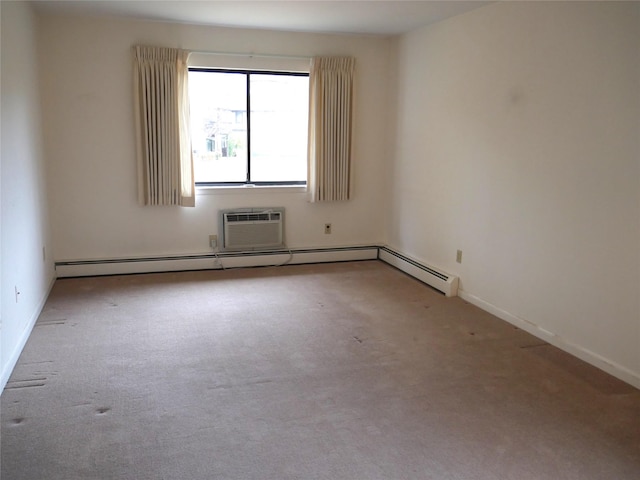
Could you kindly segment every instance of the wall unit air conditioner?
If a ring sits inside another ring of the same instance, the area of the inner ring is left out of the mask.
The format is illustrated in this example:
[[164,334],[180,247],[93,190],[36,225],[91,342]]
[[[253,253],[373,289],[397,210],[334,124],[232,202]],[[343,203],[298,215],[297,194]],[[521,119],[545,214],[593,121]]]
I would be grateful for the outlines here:
[[284,208],[247,208],[227,210],[221,210],[219,219],[221,239],[221,251],[229,251],[263,250],[284,248],[283,224],[284,220]]

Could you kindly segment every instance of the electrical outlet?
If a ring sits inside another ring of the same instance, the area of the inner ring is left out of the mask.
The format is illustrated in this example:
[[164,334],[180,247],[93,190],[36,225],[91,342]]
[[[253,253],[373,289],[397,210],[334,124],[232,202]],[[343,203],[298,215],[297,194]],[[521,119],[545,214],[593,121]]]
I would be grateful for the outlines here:
[[15,302],[18,303],[18,301],[20,293],[17,288],[17,286],[14,286],[15,296]]
[[461,250],[457,250],[456,257],[456,262],[461,264],[462,262],[462,252]]
[[325,223],[324,232],[326,234],[331,234],[332,232],[332,227],[331,223],[327,223],[326,225]]
[[214,251],[217,247],[218,240],[217,239],[217,235],[209,235],[209,242],[211,249],[214,249]]

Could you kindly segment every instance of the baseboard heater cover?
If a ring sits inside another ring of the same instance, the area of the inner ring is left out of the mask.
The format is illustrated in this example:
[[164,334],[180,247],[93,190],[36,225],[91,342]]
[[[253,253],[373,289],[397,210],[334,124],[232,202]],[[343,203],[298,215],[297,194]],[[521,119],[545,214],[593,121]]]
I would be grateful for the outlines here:
[[57,278],[148,273],[196,270],[204,270],[269,266],[288,264],[305,264],[373,260],[377,259],[378,251],[378,246],[372,245],[312,248],[299,248],[257,251],[192,254],[150,257],[144,257],[58,261],[55,264]]
[[262,251],[246,251],[177,255],[157,257],[143,257],[64,261],[55,262],[56,276],[60,278],[176,271],[217,269],[277,265],[285,263],[296,264],[353,261],[378,259],[397,268],[440,291],[449,297],[458,295],[458,277],[446,273],[441,270],[424,264],[385,246],[362,245],[358,246],[311,248],[278,249]]
[[446,273],[441,270],[417,261],[398,252],[388,247],[380,247],[379,252],[379,259],[401,270],[419,280],[442,292],[448,297],[457,296],[459,280],[457,276],[451,275]]

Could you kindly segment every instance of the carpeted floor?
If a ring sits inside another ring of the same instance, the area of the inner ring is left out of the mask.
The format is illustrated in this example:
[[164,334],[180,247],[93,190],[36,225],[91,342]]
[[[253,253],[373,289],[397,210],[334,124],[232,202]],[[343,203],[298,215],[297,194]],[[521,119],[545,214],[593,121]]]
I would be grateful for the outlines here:
[[349,263],[58,280],[1,399],[1,480],[366,479],[518,479],[638,480],[640,476],[640,392],[457,298],[447,298],[379,261]]

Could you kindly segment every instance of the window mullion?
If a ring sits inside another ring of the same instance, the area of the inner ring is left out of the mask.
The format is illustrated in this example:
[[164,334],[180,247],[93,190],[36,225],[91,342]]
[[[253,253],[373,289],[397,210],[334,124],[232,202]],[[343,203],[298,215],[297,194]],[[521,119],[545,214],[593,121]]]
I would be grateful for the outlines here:
[[246,107],[247,111],[246,115],[247,121],[247,161],[246,165],[247,169],[246,182],[249,183],[251,182],[251,115],[250,86],[250,74],[248,71],[246,74]]

